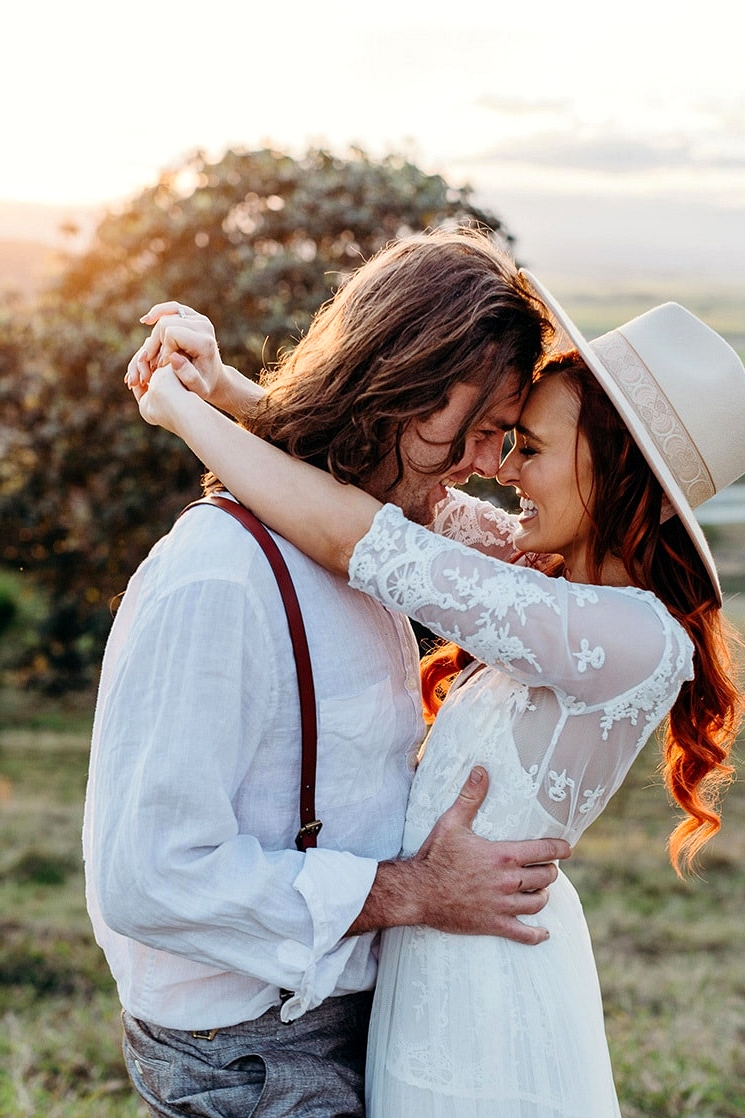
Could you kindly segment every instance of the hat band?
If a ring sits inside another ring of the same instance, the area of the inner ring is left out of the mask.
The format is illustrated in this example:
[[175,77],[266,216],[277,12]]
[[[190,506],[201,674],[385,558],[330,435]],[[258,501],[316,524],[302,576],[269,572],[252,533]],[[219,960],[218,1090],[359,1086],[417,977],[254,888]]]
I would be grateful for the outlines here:
[[659,387],[650,370],[623,334],[616,330],[590,343],[591,347],[614,377],[615,382],[630,406],[642,421],[654,445],[674,476],[691,508],[695,508],[714,495],[716,488],[707,467],[690,435],[667,397]]

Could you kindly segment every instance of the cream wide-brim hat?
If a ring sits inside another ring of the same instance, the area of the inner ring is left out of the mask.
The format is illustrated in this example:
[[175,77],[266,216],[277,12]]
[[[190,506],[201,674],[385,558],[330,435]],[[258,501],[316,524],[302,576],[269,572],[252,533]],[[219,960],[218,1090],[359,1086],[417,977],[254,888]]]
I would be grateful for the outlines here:
[[548,311],[556,330],[552,352],[577,349],[621,416],[691,538],[709,574],[721,606],[721,586],[711,550],[693,510],[745,473],[745,367],[735,351],[723,338],[680,305],[671,303],[660,305],[589,343],[553,296],[530,272],[521,272]]

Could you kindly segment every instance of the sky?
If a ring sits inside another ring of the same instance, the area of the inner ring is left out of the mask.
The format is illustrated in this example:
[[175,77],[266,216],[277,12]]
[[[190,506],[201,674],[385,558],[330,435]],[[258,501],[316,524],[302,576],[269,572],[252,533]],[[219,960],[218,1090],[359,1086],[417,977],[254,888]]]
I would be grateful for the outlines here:
[[659,214],[666,214],[671,242],[680,241],[697,206],[721,261],[745,275],[745,6],[726,0],[626,0],[622,6],[599,5],[596,0],[469,1],[449,5],[433,0],[381,0],[365,5],[342,0],[212,0],[171,2],[132,0],[111,6],[103,0],[24,0],[4,12],[2,41],[0,200],[82,205],[113,204],[147,185],[197,147],[217,157],[228,147],[270,145],[294,152],[317,143],[341,152],[354,143],[374,156],[395,150],[458,185],[467,182],[529,243],[531,235],[550,240],[553,202],[568,224],[562,250],[565,254],[574,221],[601,240],[614,221],[639,221],[649,237],[661,233]]

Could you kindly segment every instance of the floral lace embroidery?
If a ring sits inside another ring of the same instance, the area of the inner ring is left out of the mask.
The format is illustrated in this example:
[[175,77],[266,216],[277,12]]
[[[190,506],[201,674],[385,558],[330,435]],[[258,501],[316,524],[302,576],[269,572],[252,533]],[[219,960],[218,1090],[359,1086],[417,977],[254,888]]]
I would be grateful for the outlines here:
[[582,607],[587,604],[597,604],[599,600],[598,593],[592,586],[575,583],[569,583],[567,586],[568,591],[578,606]]
[[579,808],[580,814],[586,814],[594,809],[605,791],[605,788],[596,788],[593,790],[585,790],[582,794],[585,802]]
[[[599,814],[618,787],[642,745],[669,710],[684,679],[692,677],[692,646],[687,636],[654,595],[642,590],[585,586],[547,577],[534,569],[507,564],[407,522],[398,509],[386,505],[355,550],[350,567],[352,585],[371,594],[388,607],[409,614],[447,639],[454,640],[489,667],[473,674],[450,697],[439,714],[412,789],[404,841],[407,854],[417,849],[438,817],[454,801],[471,765],[485,763],[490,775],[489,792],[475,823],[476,832],[495,839],[554,834],[574,841]],[[461,518],[471,532],[479,519],[472,508]],[[451,525],[460,519],[451,512]]]
[[517,516],[488,501],[480,500],[461,490],[449,489],[447,498],[442,501],[438,507],[431,528],[436,533],[508,562],[542,570],[548,565],[552,570],[556,557],[518,551],[514,544],[514,536],[517,525]]
[[590,649],[588,640],[584,637],[580,644],[580,650],[573,654],[578,661],[577,666],[579,671],[584,672],[588,665],[595,669],[600,669],[603,665],[605,661],[605,653],[601,646]]
[[[637,746],[641,746],[672,704],[669,700],[670,679],[680,675],[683,667],[682,651],[673,664],[672,651],[669,647],[653,675],[637,687],[612,701],[605,704],[601,724],[603,740],[607,740],[610,731],[615,722],[626,719],[634,726],[638,724],[639,715],[643,713],[647,714],[642,731],[637,739]],[[693,674],[681,677],[690,679]]]
[[505,510],[484,501],[480,501],[461,491],[449,489],[448,496],[437,508],[432,527],[434,532],[486,552],[494,551],[507,561],[516,553],[513,540],[516,523],[516,518]]
[[548,773],[550,785],[548,794],[551,799],[556,802],[564,800],[567,794],[566,788],[574,788],[575,782],[567,776],[565,768],[560,775],[553,770]]

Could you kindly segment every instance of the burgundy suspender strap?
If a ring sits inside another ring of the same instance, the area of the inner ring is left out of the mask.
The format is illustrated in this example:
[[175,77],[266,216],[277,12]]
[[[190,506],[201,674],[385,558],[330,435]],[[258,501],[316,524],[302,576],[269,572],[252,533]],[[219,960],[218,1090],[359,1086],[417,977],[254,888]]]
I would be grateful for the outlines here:
[[265,527],[247,508],[230,499],[214,494],[187,505],[183,511],[202,505],[210,505],[223,510],[238,520],[254,537],[266,555],[275,576],[285,609],[295,658],[300,700],[301,748],[300,827],[295,840],[297,848],[302,851],[315,846],[322,822],[316,818],[315,807],[316,760],[317,750],[317,726],[314,682],[306,634],[301,611],[291,576],[279,548]]

